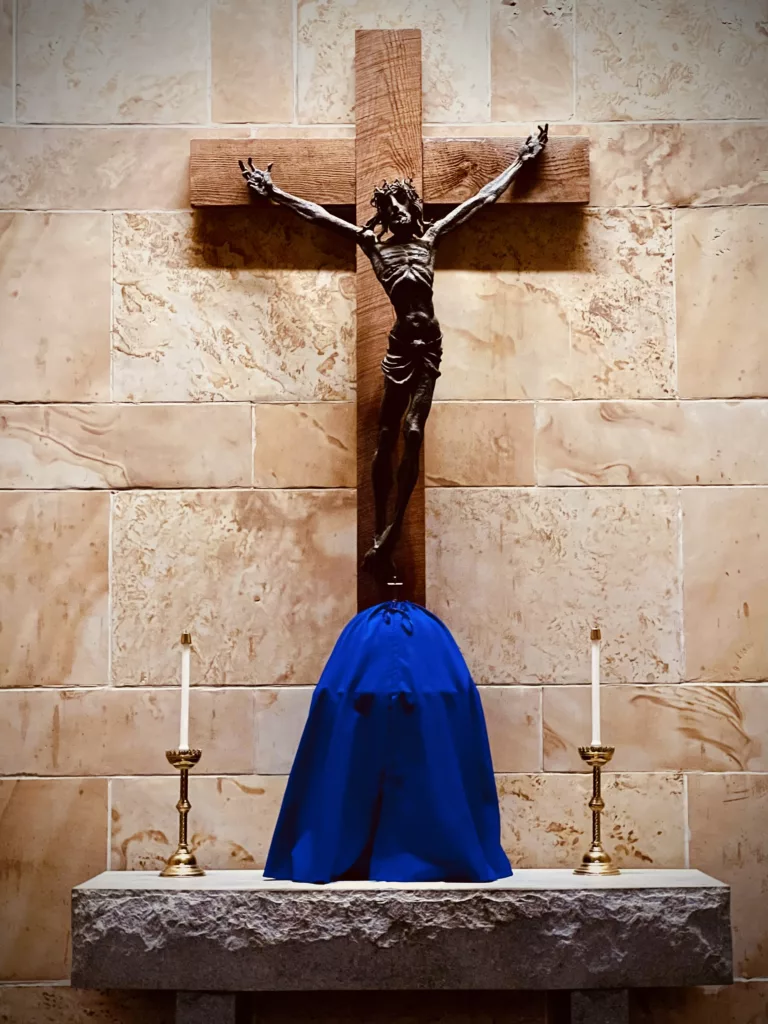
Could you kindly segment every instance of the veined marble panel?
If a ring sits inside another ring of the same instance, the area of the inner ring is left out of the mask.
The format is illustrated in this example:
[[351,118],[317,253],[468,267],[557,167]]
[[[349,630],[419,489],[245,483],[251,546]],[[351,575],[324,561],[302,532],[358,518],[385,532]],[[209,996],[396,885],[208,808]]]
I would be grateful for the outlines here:
[[251,406],[244,404],[218,404],[176,405],[0,405],[0,485],[5,487],[86,488],[174,487],[187,486],[214,487],[247,486],[251,484]]
[[487,120],[489,108],[488,57],[488,9],[485,2],[474,0],[391,0],[385,5],[369,0],[298,0],[298,120],[304,122],[353,122],[355,29],[417,29],[422,30],[423,116],[426,121]]
[[17,59],[17,113],[20,121],[43,123],[89,123],[204,122],[208,120],[208,6],[205,0],[105,0],[95,4],[86,0],[18,0]]
[[591,140],[590,161],[591,174],[590,201],[594,206],[726,206],[746,203],[761,204],[768,202],[768,169],[765,158],[768,141],[768,124],[704,123],[592,125],[587,129]]
[[339,402],[320,402],[296,404],[261,404],[254,406],[254,485],[260,487],[356,487],[356,452],[355,443],[356,409],[353,403]]
[[129,214],[114,218],[114,327],[113,338],[115,398],[128,401],[199,400],[339,400],[353,397],[354,351],[354,279],[351,273],[352,247],[335,236],[280,213],[235,208],[192,214]]
[[[601,686],[601,719],[603,739],[616,749],[609,771],[768,771],[768,748],[765,725],[768,715],[768,686],[697,686],[696,685]],[[590,689],[586,687],[545,687],[543,701],[544,768],[548,771],[585,771],[577,748],[589,741],[591,734]]]
[[110,264],[111,226],[108,214],[48,214],[0,213],[0,400],[21,401],[98,401],[110,398]]
[[638,989],[633,992],[632,1024],[736,1024],[763,1024],[768,1018],[768,982],[747,982],[739,981],[734,985],[719,987],[714,986],[683,989]]
[[604,638],[603,675],[607,682],[660,682],[682,678],[681,636],[682,614],[679,560],[679,509],[676,491],[660,489],[578,488],[522,489],[454,489],[427,490],[427,603],[451,628],[478,683],[586,683],[589,679],[589,628],[599,622]]
[[0,122],[8,122],[13,120],[15,116],[13,98],[13,49],[14,45],[13,36],[13,18],[14,0],[0,0]]
[[579,0],[576,10],[576,25],[578,78],[576,116],[589,120],[632,120],[762,118],[768,116],[768,49],[765,44],[766,12],[763,0],[646,0],[642,4],[616,0]]
[[[89,776],[179,774],[168,764],[164,751],[178,746],[180,707],[179,685],[152,690],[106,689],[0,691],[0,775]],[[254,692],[241,689],[203,690],[195,686],[190,699],[190,742],[204,751],[196,774],[254,772]],[[178,684],[178,674],[169,681]]]
[[137,210],[180,209],[189,207],[189,153],[191,140],[196,138],[249,137],[248,128],[235,126],[222,129],[118,126],[112,127],[9,127],[0,127],[0,208],[8,210],[26,209],[35,210]]
[[663,210],[586,210],[570,206],[489,209],[448,237],[439,253],[435,292],[436,311],[443,328],[445,356],[436,392],[437,399],[606,398],[665,398],[675,393],[671,213]]
[[764,912],[768,895],[768,861],[766,857],[766,822],[768,818],[768,775],[738,774],[705,774],[688,776],[688,796],[691,866],[702,870],[731,885],[734,946],[734,972],[736,976],[764,978],[768,975],[768,918]]
[[39,984],[30,986],[0,986],[0,1020],[7,1024],[84,1024],[135,1024],[139,1020],[144,1024],[175,1024],[175,993],[115,991],[103,992],[72,988],[68,986],[52,986]]
[[[190,846],[203,869],[263,868],[285,788],[286,777],[249,775],[223,778],[204,777],[195,773],[190,783],[190,800],[192,807],[189,819]],[[178,796],[178,780],[171,778],[124,778],[112,780],[112,818],[110,867],[117,870],[160,870],[177,846],[178,814],[174,806]]]
[[0,876],[3,881],[3,926],[0,932],[0,981],[64,980],[69,976],[70,950],[70,904],[72,887],[104,869],[107,846],[107,781],[94,779],[0,780]]
[[768,484],[768,454],[763,443],[768,431],[768,401],[719,402],[666,402],[566,402],[540,403],[536,410],[536,480],[542,485],[679,485]]
[[107,681],[108,628],[108,580],[109,494],[90,492],[5,492],[0,492],[0,605],[3,610],[3,627],[0,631],[0,686],[11,687],[104,685]]
[[713,682],[733,680],[764,680],[768,678],[768,639],[765,628],[768,612],[768,583],[764,569],[768,555],[768,535],[765,529],[768,513],[768,489],[760,487],[687,489],[682,492],[686,678]]
[[573,0],[519,0],[513,3],[503,0],[491,0],[490,38],[491,42],[491,118],[500,121],[518,120],[545,121],[568,120],[573,116],[574,94],[574,59]]
[[[590,773],[579,775],[502,775],[497,778],[502,824],[502,844],[515,868],[535,867],[539,868],[576,867],[589,846],[591,835],[591,813],[588,808],[592,785]],[[680,868],[685,866],[685,830],[683,776],[678,774],[612,774],[605,777],[603,791],[606,807],[603,818],[603,842],[618,866],[630,868]]]
[[355,612],[355,493],[341,490],[287,491],[193,491],[120,493],[114,498],[112,577],[113,680],[120,685],[166,685],[178,679],[178,633],[183,627],[191,630],[198,657],[193,661],[193,682],[199,685],[314,684],[341,630]]
[[439,402],[433,406],[427,426],[425,444],[425,471],[427,484],[434,486],[506,486],[534,484],[534,404],[505,402]]
[[768,290],[764,287],[768,268],[768,208],[738,207],[734,208],[681,210],[675,212],[677,331],[680,392],[681,397],[709,397],[768,396],[768,364],[764,349],[764,326],[768,319]]
[[294,33],[292,0],[214,0],[211,10],[211,54],[212,117],[215,122],[257,122],[272,121],[286,123],[294,121]]

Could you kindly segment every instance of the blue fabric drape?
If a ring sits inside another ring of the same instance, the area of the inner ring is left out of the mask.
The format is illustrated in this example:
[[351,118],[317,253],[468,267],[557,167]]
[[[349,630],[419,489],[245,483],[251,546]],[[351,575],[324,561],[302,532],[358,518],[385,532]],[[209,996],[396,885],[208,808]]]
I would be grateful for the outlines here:
[[485,722],[479,695],[463,658],[446,625],[423,608],[410,602],[392,601],[362,611],[343,629],[316,688],[271,844],[265,870],[268,877],[318,883],[344,879],[403,881],[488,881],[511,874],[510,864],[500,845],[500,819]]

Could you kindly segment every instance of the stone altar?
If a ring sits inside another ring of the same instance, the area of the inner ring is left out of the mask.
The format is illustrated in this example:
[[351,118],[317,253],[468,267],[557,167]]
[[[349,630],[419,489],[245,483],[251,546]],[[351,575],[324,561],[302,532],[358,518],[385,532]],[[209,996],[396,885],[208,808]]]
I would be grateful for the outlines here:
[[360,882],[319,886],[265,880],[259,871],[213,871],[201,878],[165,879],[152,872],[105,872],[72,890],[72,985],[90,988],[177,990],[177,1024],[235,1024],[236,992],[258,991],[389,989],[570,989],[573,1020],[627,1024],[627,989],[639,987],[714,985],[732,982],[730,891],[726,885],[695,870],[628,870],[615,877],[580,877],[565,869],[522,869],[512,877],[483,885],[443,883],[411,884]]

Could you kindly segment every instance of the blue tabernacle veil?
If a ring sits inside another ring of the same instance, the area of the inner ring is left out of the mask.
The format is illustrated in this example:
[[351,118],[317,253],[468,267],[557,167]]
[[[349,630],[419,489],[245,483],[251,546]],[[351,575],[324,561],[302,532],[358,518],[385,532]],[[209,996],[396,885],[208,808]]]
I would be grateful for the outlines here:
[[423,608],[410,602],[390,601],[360,612],[344,629],[316,687],[264,869],[267,877],[317,883],[346,879],[401,881],[488,881],[511,874],[510,864],[500,845],[500,817],[485,722],[479,695],[463,658],[446,625]]

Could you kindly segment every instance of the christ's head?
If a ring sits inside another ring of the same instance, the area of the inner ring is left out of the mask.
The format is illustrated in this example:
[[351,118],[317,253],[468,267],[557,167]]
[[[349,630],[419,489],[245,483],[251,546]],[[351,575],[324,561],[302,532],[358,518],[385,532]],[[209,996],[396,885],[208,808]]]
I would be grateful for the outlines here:
[[423,234],[425,229],[422,202],[410,179],[396,179],[391,182],[385,181],[382,185],[375,188],[371,202],[377,212],[368,225],[372,228],[380,224],[383,233],[391,232],[393,238],[405,240]]

